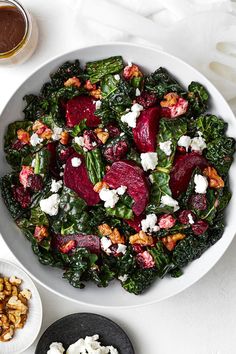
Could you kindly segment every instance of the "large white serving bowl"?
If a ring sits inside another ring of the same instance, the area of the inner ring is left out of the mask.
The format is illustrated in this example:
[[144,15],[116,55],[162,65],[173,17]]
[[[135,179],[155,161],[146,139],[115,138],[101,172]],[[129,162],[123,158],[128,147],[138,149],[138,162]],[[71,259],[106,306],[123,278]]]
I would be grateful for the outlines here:
[[[136,296],[125,292],[118,282],[114,281],[106,288],[98,288],[92,284],[88,284],[84,290],[74,289],[66,280],[62,279],[62,271],[51,267],[41,265],[32,251],[30,244],[15,224],[1,198],[0,201],[0,231],[5,241],[16,257],[30,274],[34,278],[48,289],[64,297],[82,303],[102,307],[129,307],[147,304],[163,300],[182,291],[197,281],[211,269],[222,256],[234,237],[236,226],[236,218],[234,214],[236,209],[236,179],[232,177],[236,175],[236,162],[234,162],[230,171],[230,181],[231,189],[234,193],[226,212],[226,225],[223,237],[217,243],[204,253],[202,257],[185,268],[183,276],[176,279],[168,277],[162,280],[157,280],[151,288],[142,295]],[[160,51],[140,46],[123,43],[113,43],[82,48],[52,59],[37,70],[17,89],[3,111],[0,120],[0,177],[10,171],[3,152],[3,139],[6,128],[9,123],[23,118],[22,110],[24,106],[22,99],[25,94],[33,93],[37,94],[42,86],[48,79],[49,75],[60,65],[68,60],[80,59],[81,63],[116,55],[122,55],[125,61],[130,61],[138,64],[147,72],[152,72],[160,66],[167,68],[185,87],[192,81],[197,81],[203,84],[208,90],[211,96],[211,104],[210,111],[224,118],[228,123],[228,135],[236,137],[236,121],[233,113],[223,97],[211,83],[199,72],[178,58]]]

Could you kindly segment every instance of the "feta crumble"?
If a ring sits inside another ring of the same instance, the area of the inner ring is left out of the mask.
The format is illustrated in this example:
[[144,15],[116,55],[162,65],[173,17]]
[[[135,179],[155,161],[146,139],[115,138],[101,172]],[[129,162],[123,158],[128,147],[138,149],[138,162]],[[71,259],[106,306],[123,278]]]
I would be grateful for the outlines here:
[[178,201],[177,201],[170,196],[169,195],[165,195],[161,197],[161,203],[164,205],[168,206],[173,207],[174,212],[178,210],[179,208],[179,206]]
[[62,131],[63,131],[63,129],[57,126],[56,125],[53,129],[52,139],[55,141],[60,140]]
[[74,142],[82,147],[84,146],[84,137],[80,136],[81,137],[76,137],[74,138]]
[[60,201],[60,197],[59,194],[52,194],[51,196],[45,199],[40,200],[40,207],[42,211],[51,216],[54,216],[58,214],[59,205]]
[[99,335],[94,335],[92,336],[86,336],[85,339],[81,338],[76,342],[70,345],[68,349],[67,350],[66,354],[114,354],[118,354],[118,353],[117,349],[112,346],[102,346],[100,342],[98,341],[99,337]]
[[101,104],[102,104],[101,100],[97,100],[96,102],[95,100],[95,106],[96,110],[101,108]]
[[207,146],[205,140],[202,136],[198,136],[200,137],[195,137],[191,140],[191,144],[190,145],[192,150],[202,152]]
[[116,252],[119,253],[125,254],[127,249],[127,246],[123,244],[118,244],[118,246]]
[[179,145],[177,146],[183,147],[187,150],[185,151],[188,152],[189,147],[191,143],[191,138],[189,136],[185,135],[184,135],[180,137],[177,143]]
[[120,79],[120,75],[119,74],[115,74],[114,77],[116,81],[119,81]]
[[160,149],[168,156],[170,156],[172,152],[171,145],[172,145],[172,141],[170,140],[168,140],[164,142],[160,142],[159,145]]
[[80,158],[76,157],[74,157],[71,159],[71,163],[73,167],[79,167],[80,166],[82,162]]
[[99,196],[101,200],[105,202],[104,205],[105,208],[114,208],[119,199],[119,195],[118,197],[116,190],[110,190],[106,188],[102,188],[100,192],[99,191]]
[[116,189],[116,193],[119,195],[123,195],[126,191],[127,190],[127,186],[124,186],[122,185]]
[[143,108],[144,107],[137,103],[136,103],[131,107],[131,111],[130,111],[125,114],[121,116],[121,121],[128,124],[129,127],[135,128],[137,123],[137,118],[139,117],[140,113],[143,109]]
[[205,194],[207,190],[208,185],[208,181],[206,177],[199,174],[197,174],[194,176],[195,190],[196,193]]
[[37,135],[39,134],[33,133],[30,138],[30,144],[33,146],[35,146],[39,144],[44,140]]
[[35,165],[35,158],[34,158],[31,163],[31,167],[33,167],[34,169]]
[[159,230],[159,227],[156,225],[157,221],[157,216],[154,214],[147,214],[145,220],[144,218],[141,222],[142,231],[146,232],[151,231],[149,232],[154,232]]
[[139,88],[136,88],[135,95],[136,97],[141,95],[141,90],[140,92]]
[[126,274],[125,273],[122,277],[122,275],[118,276],[118,278],[122,283],[126,281],[128,279],[128,275]]
[[109,248],[112,244],[111,240],[108,238],[104,236],[101,239],[101,247],[103,251],[109,255],[111,252],[110,248]]
[[153,184],[154,182],[154,178],[152,174],[150,174],[149,177],[150,182]]
[[190,225],[194,224],[194,220],[191,214],[190,213],[187,215],[189,222],[189,224],[192,224]]
[[158,162],[157,152],[148,152],[146,153],[141,153],[140,158],[141,156],[141,163],[144,170],[145,171],[150,170],[148,169],[154,170]]
[[56,192],[60,191],[58,190],[62,188],[63,182],[62,180],[57,181],[53,179],[51,183],[51,187],[50,191],[54,193],[58,193]]
[[50,347],[48,348],[50,348],[47,352],[47,354],[62,354],[66,351],[65,350],[62,344],[63,343],[56,342],[52,342],[54,343],[51,343]]

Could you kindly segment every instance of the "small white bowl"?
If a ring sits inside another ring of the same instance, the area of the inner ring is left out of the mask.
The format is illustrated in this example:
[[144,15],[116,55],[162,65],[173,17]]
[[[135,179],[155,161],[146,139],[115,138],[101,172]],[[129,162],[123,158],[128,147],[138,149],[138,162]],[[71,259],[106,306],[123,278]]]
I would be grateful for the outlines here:
[[7,342],[0,342],[0,353],[9,354],[17,354],[21,353],[31,346],[37,337],[39,333],[41,327],[42,321],[42,304],[40,296],[38,291],[36,287],[30,277],[20,268],[16,265],[12,263],[2,259],[0,259],[0,276],[3,277],[4,276],[9,277],[13,275],[18,278],[22,279],[21,289],[23,290],[25,288],[31,290],[32,296],[29,302],[29,307],[28,316],[25,324],[23,328],[15,331],[13,339]]

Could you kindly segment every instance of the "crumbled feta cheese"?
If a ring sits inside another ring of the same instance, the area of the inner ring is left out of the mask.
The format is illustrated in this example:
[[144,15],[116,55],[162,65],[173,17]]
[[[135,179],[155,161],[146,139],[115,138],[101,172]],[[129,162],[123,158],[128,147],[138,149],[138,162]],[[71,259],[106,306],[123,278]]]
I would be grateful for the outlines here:
[[208,181],[206,177],[199,174],[197,174],[194,176],[195,190],[196,193],[205,194],[208,186]]
[[54,193],[58,193],[56,192],[60,191],[58,190],[62,188],[63,182],[62,180],[57,181],[53,179],[51,183],[51,187],[50,191]]
[[123,131],[120,135],[120,137],[124,136],[125,134]]
[[47,352],[47,354],[62,354],[66,351],[65,350],[63,346],[62,343],[57,342],[53,342],[52,344],[51,342],[50,348]]
[[39,144],[44,140],[37,135],[39,134],[33,133],[31,137],[30,138],[30,144],[33,146],[35,146]]
[[123,195],[126,191],[127,190],[127,186],[125,186],[121,185],[120,187],[116,189],[116,193],[119,195]]
[[51,196],[45,199],[40,200],[40,207],[42,211],[51,216],[57,215],[58,213],[59,205],[60,201],[60,197],[59,194],[52,194]]
[[63,129],[57,126],[56,125],[53,129],[52,139],[55,141],[60,140],[62,131],[63,131]]
[[115,74],[114,76],[115,80],[119,81],[120,79],[120,75],[119,74]]
[[136,88],[135,95],[136,97],[141,95],[141,93],[139,89],[140,88]]
[[176,211],[180,208],[179,207],[178,201],[177,201],[170,196],[169,195],[165,195],[161,197],[161,203],[164,205],[168,206],[173,207],[174,211]]
[[192,150],[202,152],[207,146],[204,138],[200,136],[199,137],[195,137],[191,140],[191,144],[190,145]]
[[64,172],[60,172],[59,175],[61,177],[65,176],[64,175]]
[[97,144],[98,143],[94,141],[93,143],[92,141],[92,145],[94,148]]
[[82,162],[80,158],[76,157],[74,157],[71,159],[71,163],[73,167],[79,167],[80,166]]
[[149,177],[150,182],[153,184],[154,182],[154,178],[152,174],[150,174]]
[[104,206],[106,208],[114,208],[115,205],[118,201],[119,200],[119,196],[117,194],[116,190],[111,190],[106,188],[102,188],[100,192],[99,193],[100,199],[103,201],[105,201]]
[[95,100],[95,106],[96,110],[101,108],[101,104],[102,104],[101,100],[97,100],[96,102]]
[[80,136],[81,137],[75,137],[74,140],[75,143],[83,147],[84,145],[84,137]]
[[121,116],[121,121],[128,124],[129,127],[135,128],[137,123],[137,118],[139,117],[140,113],[143,109],[143,106],[142,106],[137,103],[136,103],[131,107],[131,111],[130,111],[125,114]]
[[147,214],[145,220],[144,218],[141,222],[142,231],[147,232],[149,231],[152,232],[154,231],[154,227],[156,232],[157,231],[159,230],[156,227],[157,220],[157,216],[154,214]]
[[188,153],[188,151],[189,147],[191,143],[191,138],[189,136],[185,135],[184,135],[180,137],[177,144],[178,144],[178,146],[184,147]]
[[35,165],[35,159],[33,159],[31,163],[31,165],[34,169]]
[[189,222],[189,224],[194,224],[194,220],[191,214],[190,213],[187,215]]
[[125,273],[122,277],[122,275],[118,276],[118,278],[122,283],[126,281],[128,279],[128,275],[126,274]]
[[68,349],[67,350],[66,354],[118,354],[118,353],[117,349],[112,346],[102,346],[100,342],[98,341],[99,337],[99,335],[95,335],[91,336],[86,336],[85,339],[81,338],[76,342],[70,345]]
[[141,163],[144,170],[145,171],[150,170],[148,169],[154,170],[158,162],[157,152],[148,152],[146,153],[141,153],[140,158],[141,156]]
[[161,142],[160,141],[159,146],[162,151],[168,156],[170,156],[172,151],[171,147],[172,143],[172,141],[171,140],[167,140],[169,141]]
[[131,61],[128,61],[127,66],[132,67],[132,65],[133,65]]
[[110,248],[109,248],[112,244],[111,240],[108,238],[104,236],[101,239],[101,247],[104,252],[108,254],[112,253],[111,252]]
[[88,152],[88,149],[85,147],[83,147],[83,151],[86,152]]
[[119,253],[125,254],[127,249],[127,246],[123,244],[118,244],[118,246],[116,252]]

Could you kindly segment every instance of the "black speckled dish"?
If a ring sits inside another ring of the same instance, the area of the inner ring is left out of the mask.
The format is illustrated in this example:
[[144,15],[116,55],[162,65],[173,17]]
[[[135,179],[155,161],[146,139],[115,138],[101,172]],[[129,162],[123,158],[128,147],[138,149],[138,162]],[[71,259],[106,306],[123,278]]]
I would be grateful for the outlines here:
[[66,349],[80,338],[84,338],[87,336],[91,336],[95,334],[99,334],[99,339],[103,345],[113,345],[119,352],[119,354],[135,354],[131,341],[123,330],[115,323],[109,319],[100,315],[89,313],[76,313],[64,317],[58,320],[48,327],[41,337],[36,348],[35,354],[46,354],[49,347],[52,342],[61,342]]

